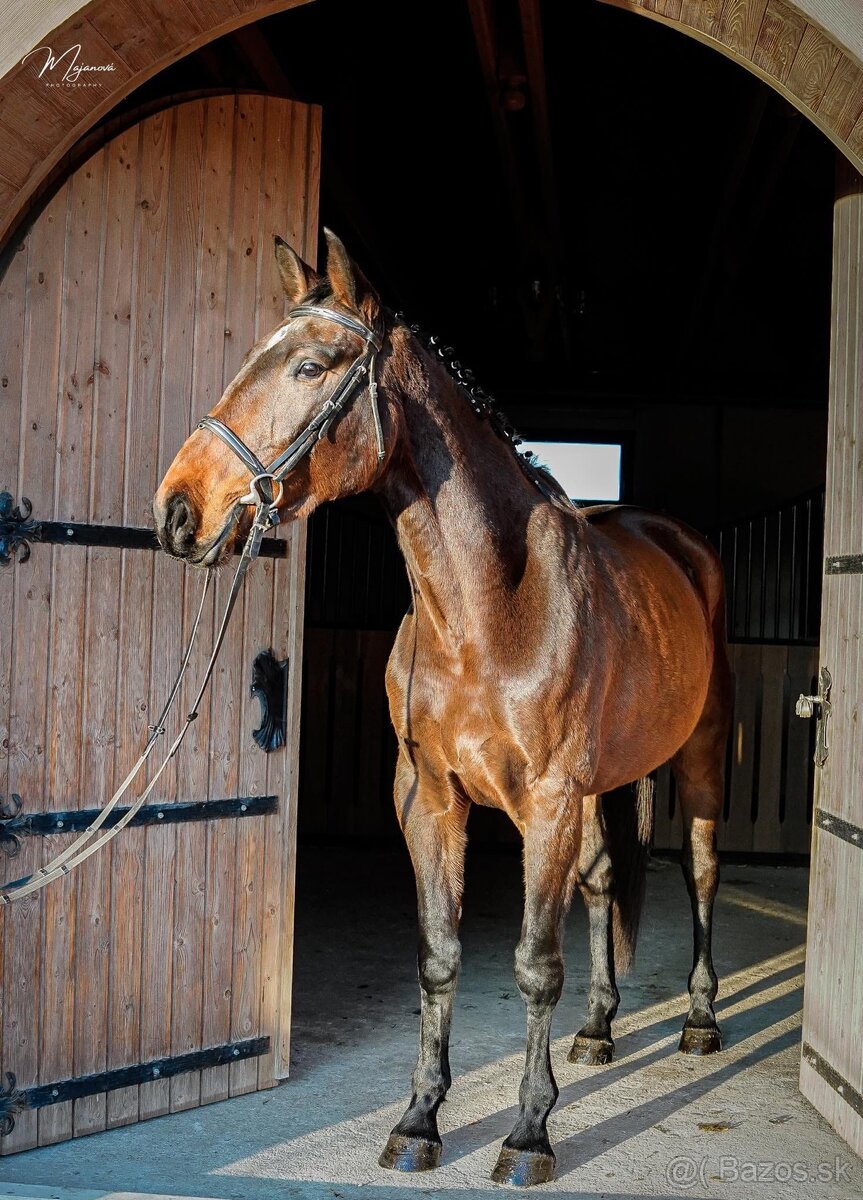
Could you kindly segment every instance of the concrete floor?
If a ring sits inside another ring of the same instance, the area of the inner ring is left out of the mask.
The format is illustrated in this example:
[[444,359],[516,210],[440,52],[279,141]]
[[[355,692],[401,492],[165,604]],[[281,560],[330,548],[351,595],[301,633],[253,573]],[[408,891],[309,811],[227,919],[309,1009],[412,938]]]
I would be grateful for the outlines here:
[[[464,961],[452,1046],[453,1088],[441,1112],[444,1164],[434,1173],[410,1177],[380,1170],[376,1158],[405,1103],[416,1044],[418,1000],[414,963],[415,924],[412,876],[403,851],[305,849],[299,854],[293,1071],[290,1082],[276,1090],[0,1160],[0,1195],[36,1198],[67,1195],[77,1200],[95,1200],[128,1192],[241,1200],[299,1199],[386,1200],[405,1195],[474,1200],[502,1191],[487,1180],[501,1140],[514,1123],[525,1019],[510,965],[520,917],[519,861],[504,854],[477,854],[469,864],[463,931]],[[574,904],[568,935],[568,980],[555,1018],[553,1060],[562,1096],[549,1124],[558,1159],[557,1179],[540,1190],[573,1196],[726,1197],[732,1200],[850,1200],[863,1194],[863,1165],[797,1092],[807,875],[801,868],[725,867],[717,916],[716,953],[721,985],[718,1013],[727,1046],[719,1056],[697,1061],[675,1053],[691,951],[688,903],[677,865],[653,863],[636,968],[623,983],[615,1064],[597,1069],[569,1066],[564,1057],[585,1009],[586,927],[580,900]]]

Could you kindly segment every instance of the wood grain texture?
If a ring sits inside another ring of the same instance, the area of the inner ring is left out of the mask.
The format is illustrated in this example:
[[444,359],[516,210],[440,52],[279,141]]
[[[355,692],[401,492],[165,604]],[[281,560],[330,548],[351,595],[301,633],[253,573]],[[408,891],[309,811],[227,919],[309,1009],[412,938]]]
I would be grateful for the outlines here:
[[75,13],[32,45],[49,45],[57,56],[73,45],[81,45],[80,61],[95,66],[113,65],[113,71],[93,72],[86,88],[59,85],[46,88],[46,77],[38,77],[46,56],[39,54],[25,62],[18,61],[0,80],[0,240],[6,236],[38,186],[81,136],[122,99],[157,71],[212,40],[270,14],[292,8],[306,0],[146,0],[94,0],[83,15]]
[[[68,195],[57,196],[43,215],[44,221],[28,235],[29,246],[21,398],[6,397],[10,410],[9,429],[15,437],[14,409],[19,408],[20,421],[17,441],[19,489],[25,485],[34,504],[53,511],[58,379],[58,351],[61,335],[65,242]],[[47,652],[51,631],[52,557],[44,554],[27,574],[15,567],[13,606],[13,650],[8,722],[10,732],[8,790],[39,806],[47,803],[47,723],[50,681]],[[43,969],[41,949],[44,932],[44,901],[37,894],[4,914],[4,997],[2,1061],[12,1063],[20,1087],[39,1082],[41,1000]],[[37,1114],[26,1113],[6,1140],[5,1150],[12,1152],[38,1144]],[[16,861],[16,873],[26,874],[42,864],[45,847],[24,845]],[[45,406],[45,394],[54,400]]]
[[[271,246],[274,232],[290,232],[307,260],[315,257],[317,182],[306,177],[319,163],[319,110],[281,100],[246,96],[193,101],[148,118],[98,151],[58,192],[11,261],[0,287],[0,398],[14,434],[0,448],[1,486],[30,494],[38,517],[146,524],[156,484],[194,423],[214,405],[253,340],[280,320],[285,308]],[[266,1059],[144,1084],[23,1115],[0,1149],[7,1153],[271,1085],[290,1012],[296,776],[286,750],[266,758],[250,738],[258,714],[248,694],[252,658],[266,647],[291,660],[292,750],[296,753],[306,531],[295,526],[281,531],[293,549],[288,559],[256,563],[225,644],[211,692],[183,750],[162,777],[154,799],[162,803],[277,791],[280,809],[269,818],[131,829],[72,877],[2,914],[2,1068],[14,1071],[24,1086],[267,1033],[275,1049]],[[105,798],[132,763],[174,672],[197,605],[202,577],[172,560],[144,552],[35,546],[30,561],[0,573],[0,586],[15,612],[0,648],[0,719],[5,737],[0,790],[20,792],[27,810],[74,809]],[[25,871],[57,850],[56,838],[25,841]],[[190,674],[203,669],[215,618],[210,602]],[[189,681],[178,704],[185,713],[195,693]],[[218,602],[223,605],[229,581],[221,577]]]
[[850,59],[842,54],[818,106],[819,115],[830,122],[840,136],[848,138],[863,113],[863,71]]
[[725,0],[716,34],[717,38],[737,53],[745,57],[751,57],[767,7],[767,0]]
[[816,112],[841,56],[840,52],[833,42],[813,26],[807,26],[788,74],[787,87],[809,109]]
[[[166,322],[166,360],[170,365],[170,382],[178,398],[171,408],[170,421],[163,425],[161,459],[169,461],[174,449],[191,431],[196,359],[196,301],[198,286],[198,263],[202,238],[202,197],[207,108],[201,105],[184,105],[177,109],[172,164],[172,184],[169,211],[169,259],[177,268],[167,299]],[[207,826],[196,824],[178,826],[175,839],[176,867],[173,904],[174,915],[171,1014],[171,1052],[177,1056],[200,1046],[203,997],[205,909],[207,862]],[[189,732],[187,752],[177,759],[177,799],[188,799],[209,794],[210,705],[206,704]],[[200,1104],[200,1072],[191,1072],[170,1080],[169,1108],[173,1113]],[[184,646],[188,640],[199,602],[198,580],[185,578],[181,627]],[[212,617],[209,609],[203,637],[197,644],[190,674],[194,681],[205,668],[207,648],[212,632]],[[191,707],[193,698],[190,684],[182,693],[183,712]]]
[[[813,863],[810,892],[803,1036],[816,1052],[857,1091],[863,1090],[863,1048],[859,1037],[863,1011],[863,848],[819,828],[813,838]],[[863,305],[860,294],[860,277],[863,266],[863,180],[842,163],[834,213],[833,288],[825,555],[858,552],[863,544],[863,470],[858,442],[863,431]],[[863,827],[859,714],[863,705],[863,578],[859,575],[825,576],[822,609],[821,660],[833,677],[829,726],[829,757],[817,775],[817,803],[822,810]],[[804,1059],[801,1066],[801,1090],[858,1153],[863,1153],[863,1119]]]
[[757,38],[752,57],[754,64],[785,85],[807,25],[805,19],[779,0],[769,0]]

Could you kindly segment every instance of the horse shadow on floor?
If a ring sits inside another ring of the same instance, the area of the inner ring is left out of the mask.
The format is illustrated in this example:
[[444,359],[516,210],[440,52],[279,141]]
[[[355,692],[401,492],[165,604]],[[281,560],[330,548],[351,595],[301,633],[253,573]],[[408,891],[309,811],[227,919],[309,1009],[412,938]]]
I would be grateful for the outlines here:
[[[684,1086],[554,1144],[558,1162],[557,1177],[643,1131],[752,1066],[800,1041],[799,1029],[793,1029],[770,1040],[701,1078],[687,1080]],[[580,1102],[607,1088],[614,1088],[626,1077],[656,1063],[677,1056],[676,1040],[683,1019],[677,1014],[638,1029],[620,1038],[614,1063],[561,1087],[556,1111]],[[444,1134],[444,1161],[451,1162],[469,1155],[508,1133],[519,1109],[516,1105]],[[802,987],[747,1009],[747,1039],[802,1011]],[[799,963],[757,981],[717,1003],[717,1015],[721,1021],[722,1011],[801,973]],[[639,1053],[633,1043],[661,1043],[654,1049]],[[726,1048],[731,1048],[737,1041],[732,1028],[726,1031]],[[567,1067],[556,1069],[559,1083]],[[627,1054],[627,1046],[633,1046],[633,1052]]]

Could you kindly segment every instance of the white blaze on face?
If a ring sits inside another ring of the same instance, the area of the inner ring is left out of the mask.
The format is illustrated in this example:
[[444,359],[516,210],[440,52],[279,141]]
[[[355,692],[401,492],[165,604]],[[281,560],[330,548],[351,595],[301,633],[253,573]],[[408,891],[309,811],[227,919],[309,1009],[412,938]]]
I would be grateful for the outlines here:
[[289,331],[289,326],[285,324],[274,332],[263,347],[261,353],[267,351],[284,339]]
[[250,369],[260,357],[275,346],[285,338],[289,331],[289,323],[285,323],[283,326],[279,327],[257,351],[253,355],[248,361],[243,369],[244,371]]

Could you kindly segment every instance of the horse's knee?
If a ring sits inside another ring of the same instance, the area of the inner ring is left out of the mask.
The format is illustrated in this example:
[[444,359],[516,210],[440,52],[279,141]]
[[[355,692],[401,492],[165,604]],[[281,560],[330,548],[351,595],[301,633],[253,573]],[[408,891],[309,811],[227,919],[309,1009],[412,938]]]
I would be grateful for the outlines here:
[[422,938],[418,955],[418,967],[421,986],[426,993],[432,996],[445,993],[453,989],[457,980],[461,959],[461,947],[458,938],[453,936],[434,939]]
[[515,955],[515,976],[520,991],[526,1003],[540,1007],[556,1004],[561,994],[564,978],[564,967],[563,958],[559,948],[550,949],[536,946],[530,942],[522,942],[517,945]]

